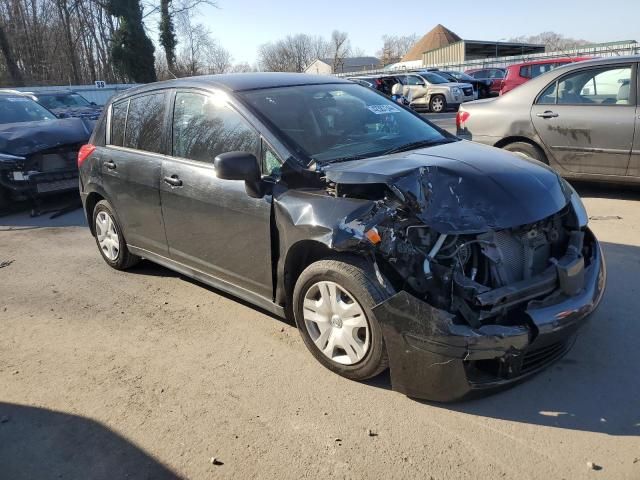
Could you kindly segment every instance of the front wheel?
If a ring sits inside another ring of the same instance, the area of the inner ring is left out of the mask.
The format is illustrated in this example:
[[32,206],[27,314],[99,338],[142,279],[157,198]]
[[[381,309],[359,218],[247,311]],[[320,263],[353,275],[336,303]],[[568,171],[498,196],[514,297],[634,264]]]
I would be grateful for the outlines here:
[[313,263],[303,271],[296,283],[293,295],[293,305],[295,320],[304,342],[316,359],[327,368],[345,377],[355,380],[362,380],[373,377],[388,367],[388,361],[381,329],[371,309],[390,295],[377,282],[375,275],[367,263],[357,258],[341,260],[324,260]]
[[434,113],[440,113],[446,111],[446,101],[443,95],[434,95],[431,99],[429,105],[430,111]]

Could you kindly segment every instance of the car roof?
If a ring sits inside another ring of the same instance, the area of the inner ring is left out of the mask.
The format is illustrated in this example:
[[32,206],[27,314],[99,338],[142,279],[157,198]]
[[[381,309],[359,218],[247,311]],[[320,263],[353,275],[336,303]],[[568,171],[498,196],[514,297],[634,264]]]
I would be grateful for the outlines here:
[[264,72],[258,73],[241,73],[209,75],[182,78],[148,84],[128,89],[114,98],[116,100],[147,91],[152,91],[161,88],[217,88],[230,92],[234,92],[292,86],[330,84],[353,84],[349,80],[337,77],[299,73]]

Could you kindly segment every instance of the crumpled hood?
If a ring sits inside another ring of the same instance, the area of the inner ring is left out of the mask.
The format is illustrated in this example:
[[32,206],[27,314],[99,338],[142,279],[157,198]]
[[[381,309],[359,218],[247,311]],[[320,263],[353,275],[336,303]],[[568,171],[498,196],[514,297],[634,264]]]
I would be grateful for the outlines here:
[[559,176],[545,165],[499,149],[465,141],[460,141],[405,153],[325,165],[321,168],[327,179],[338,184],[384,183],[390,187],[402,201],[419,218],[439,233],[476,233],[513,227],[536,222],[557,213],[569,203],[570,195]]
[[86,143],[91,133],[90,127],[81,118],[69,118],[67,119],[49,120],[33,122],[27,122],[8,124],[0,124],[0,153],[23,156],[64,145]]

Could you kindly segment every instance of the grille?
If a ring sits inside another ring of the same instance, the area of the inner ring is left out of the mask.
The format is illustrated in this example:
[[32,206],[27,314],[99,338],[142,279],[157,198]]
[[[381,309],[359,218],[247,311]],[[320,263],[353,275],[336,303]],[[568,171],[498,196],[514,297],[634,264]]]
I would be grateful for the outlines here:
[[529,351],[524,356],[520,373],[525,374],[533,371],[561,357],[568,349],[568,341],[562,341]]
[[462,89],[465,95],[465,96],[469,96],[473,94],[473,88],[471,87],[465,87]]

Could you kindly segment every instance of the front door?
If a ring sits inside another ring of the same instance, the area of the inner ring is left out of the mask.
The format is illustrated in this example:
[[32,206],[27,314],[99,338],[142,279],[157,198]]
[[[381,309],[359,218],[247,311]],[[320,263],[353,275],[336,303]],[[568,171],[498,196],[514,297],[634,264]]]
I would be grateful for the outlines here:
[[233,151],[260,153],[260,136],[234,108],[226,102],[224,94],[206,94],[180,90],[176,93],[173,117],[172,156],[163,161],[161,179],[161,201],[170,258],[189,267],[246,289],[270,299],[273,293],[271,262],[271,243],[270,230],[271,196],[255,199],[245,193],[244,182],[217,179],[213,162],[218,154]]
[[159,92],[135,97],[113,104],[110,119],[110,130],[106,148],[101,149],[99,156],[101,164],[103,187],[119,218],[128,244],[157,253],[166,255],[167,247],[160,203],[159,183],[163,157],[166,148],[165,135],[168,92]]
[[531,110],[531,119],[539,136],[561,168],[572,173],[624,176],[627,172],[633,139],[636,113],[635,98],[635,67],[631,64],[585,68],[566,75],[547,87],[538,98]]

